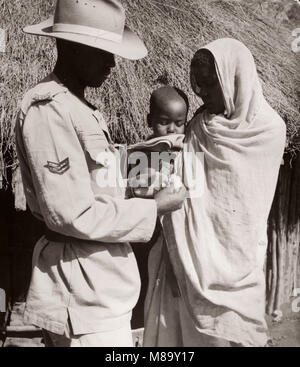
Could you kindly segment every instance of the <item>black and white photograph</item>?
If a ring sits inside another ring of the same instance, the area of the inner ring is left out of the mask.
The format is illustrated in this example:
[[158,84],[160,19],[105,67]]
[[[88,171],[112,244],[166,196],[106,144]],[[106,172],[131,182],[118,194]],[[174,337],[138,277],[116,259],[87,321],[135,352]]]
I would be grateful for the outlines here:
[[0,0],[0,348],[50,348],[89,347],[103,348],[104,363],[128,363],[135,365],[175,362],[183,364],[200,363],[200,348],[252,347],[257,348],[300,347],[300,0]]

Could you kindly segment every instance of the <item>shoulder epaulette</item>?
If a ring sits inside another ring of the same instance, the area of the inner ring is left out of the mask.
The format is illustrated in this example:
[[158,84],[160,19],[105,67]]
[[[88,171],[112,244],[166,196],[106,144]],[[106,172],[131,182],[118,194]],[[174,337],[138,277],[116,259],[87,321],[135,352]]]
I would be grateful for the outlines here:
[[52,80],[48,81],[46,78],[45,81],[38,84],[33,88],[26,93],[22,101],[21,106],[21,110],[23,114],[27,114],[28,111],[31,106],[37,103],[49,101],[53,100],[55,96],[63,92],[66,92],[68,89],[62,85]]
[[53,96],[50,92],[48,92],[43,94],[35,93],[32,97],[32,101],[37,102],[41,101],[52,100]]

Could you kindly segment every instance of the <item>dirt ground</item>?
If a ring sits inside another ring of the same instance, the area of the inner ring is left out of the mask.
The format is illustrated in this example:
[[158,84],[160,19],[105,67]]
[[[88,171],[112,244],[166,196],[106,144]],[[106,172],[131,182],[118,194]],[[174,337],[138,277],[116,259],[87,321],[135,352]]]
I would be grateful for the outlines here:
[[[267,316],[267,321],[269,329],[269,333],[270,337],[268,344],[269,347],[300,347],[300,311],[296,313],[292,311],[291,303],[286,303],[281,308],[282,313],[283,317],[280,320],[276,321],[271,316]],[[5,340],[4,347],[43,347],[42,341],[40,337],[36,337],[32,336],[31,338],[9,337]],[[142,329],[138,329],[133,335],[134,344],[138,346],[142,346]]]
[[291,303],[287,303],[282,306],[281,309],[283,316],[281,320],[277,322],[272,321],[271,317],[267,316],[267,320],[269,328],[270,333],[270,337],[269,346],[274,347],[300,347],[300,311],[296,313],[292,311]]

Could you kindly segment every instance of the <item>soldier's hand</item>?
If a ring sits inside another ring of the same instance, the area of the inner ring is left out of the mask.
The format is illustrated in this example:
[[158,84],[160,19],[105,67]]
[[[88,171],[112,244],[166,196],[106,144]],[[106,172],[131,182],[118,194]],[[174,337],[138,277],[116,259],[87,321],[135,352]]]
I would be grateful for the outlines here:
[[179,209],[181,208],[186,196],[186,188],[183,186],[179,189],[175,187],[173,183],[171,185],[161,190],[154,195],[154,199],[156,200],[158,212],[158,215],[162,215]]
[[161,189],[162,187],[166,187],[168,183],[168,178],[167,176],[157,172],[153,169],[149,169],[146,173],[140,175],[139,177],[130,179],[129,185],[131,186],[135,197],[142,198],[153,198],[155,193]]

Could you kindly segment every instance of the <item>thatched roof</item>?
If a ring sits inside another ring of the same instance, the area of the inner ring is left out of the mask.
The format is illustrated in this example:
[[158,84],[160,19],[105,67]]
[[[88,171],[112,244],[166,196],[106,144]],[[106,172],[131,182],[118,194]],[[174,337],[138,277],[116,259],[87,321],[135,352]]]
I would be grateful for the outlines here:
[[[142,61],[132,62],[121,60],[109,80],[101,91],[89,91],[89,99],[105,113],[115,141],[131,143],[145,137],[148,133],[146,126],[146,116],[148,109],[150,92],[159,84],[168,82],[181,88],[189,95],[191,102],[191,114],[199,104],[192,92],[189,83],[189,65],[192,55],[198,48],[215,39],[226,36],[236,38],[244,42],[251,50],[257,62],[258,71],[263,82],[264,93],[270,103],[286,121],[289,137],[287,151],[294,152],[300,150],[299,131],[300,127],[299,96],[300,90],[299,55],[292,53],[291,44],[293,38],[291,30],[297,27],[278,13],[278,3],[274,2],[269,3],[275,8],[265,9],[265,1],[207,0],[124,0],[123,3],[127,10],[128,23],[144,40],[149,50],[149,56]],[[21,30],[24,25],[38,22],[53,12],[54,0],[44,1],[32,0],[22,1],[0,0],[0,12],[9,38],[6,52],[1,56],[2,60],[0,67],[0,103],[1,107],[0,120],[0,144],[6,160],[2,164],[2,169],[16,162],[13,139],[13,122],[15,118],[18,104],[24,92],[49,72],[55,60],[55,51],[53,40],[24,35]],[[274,19],[277,11],[277,20]],[[297,4],[296,11],[300,9]]]

